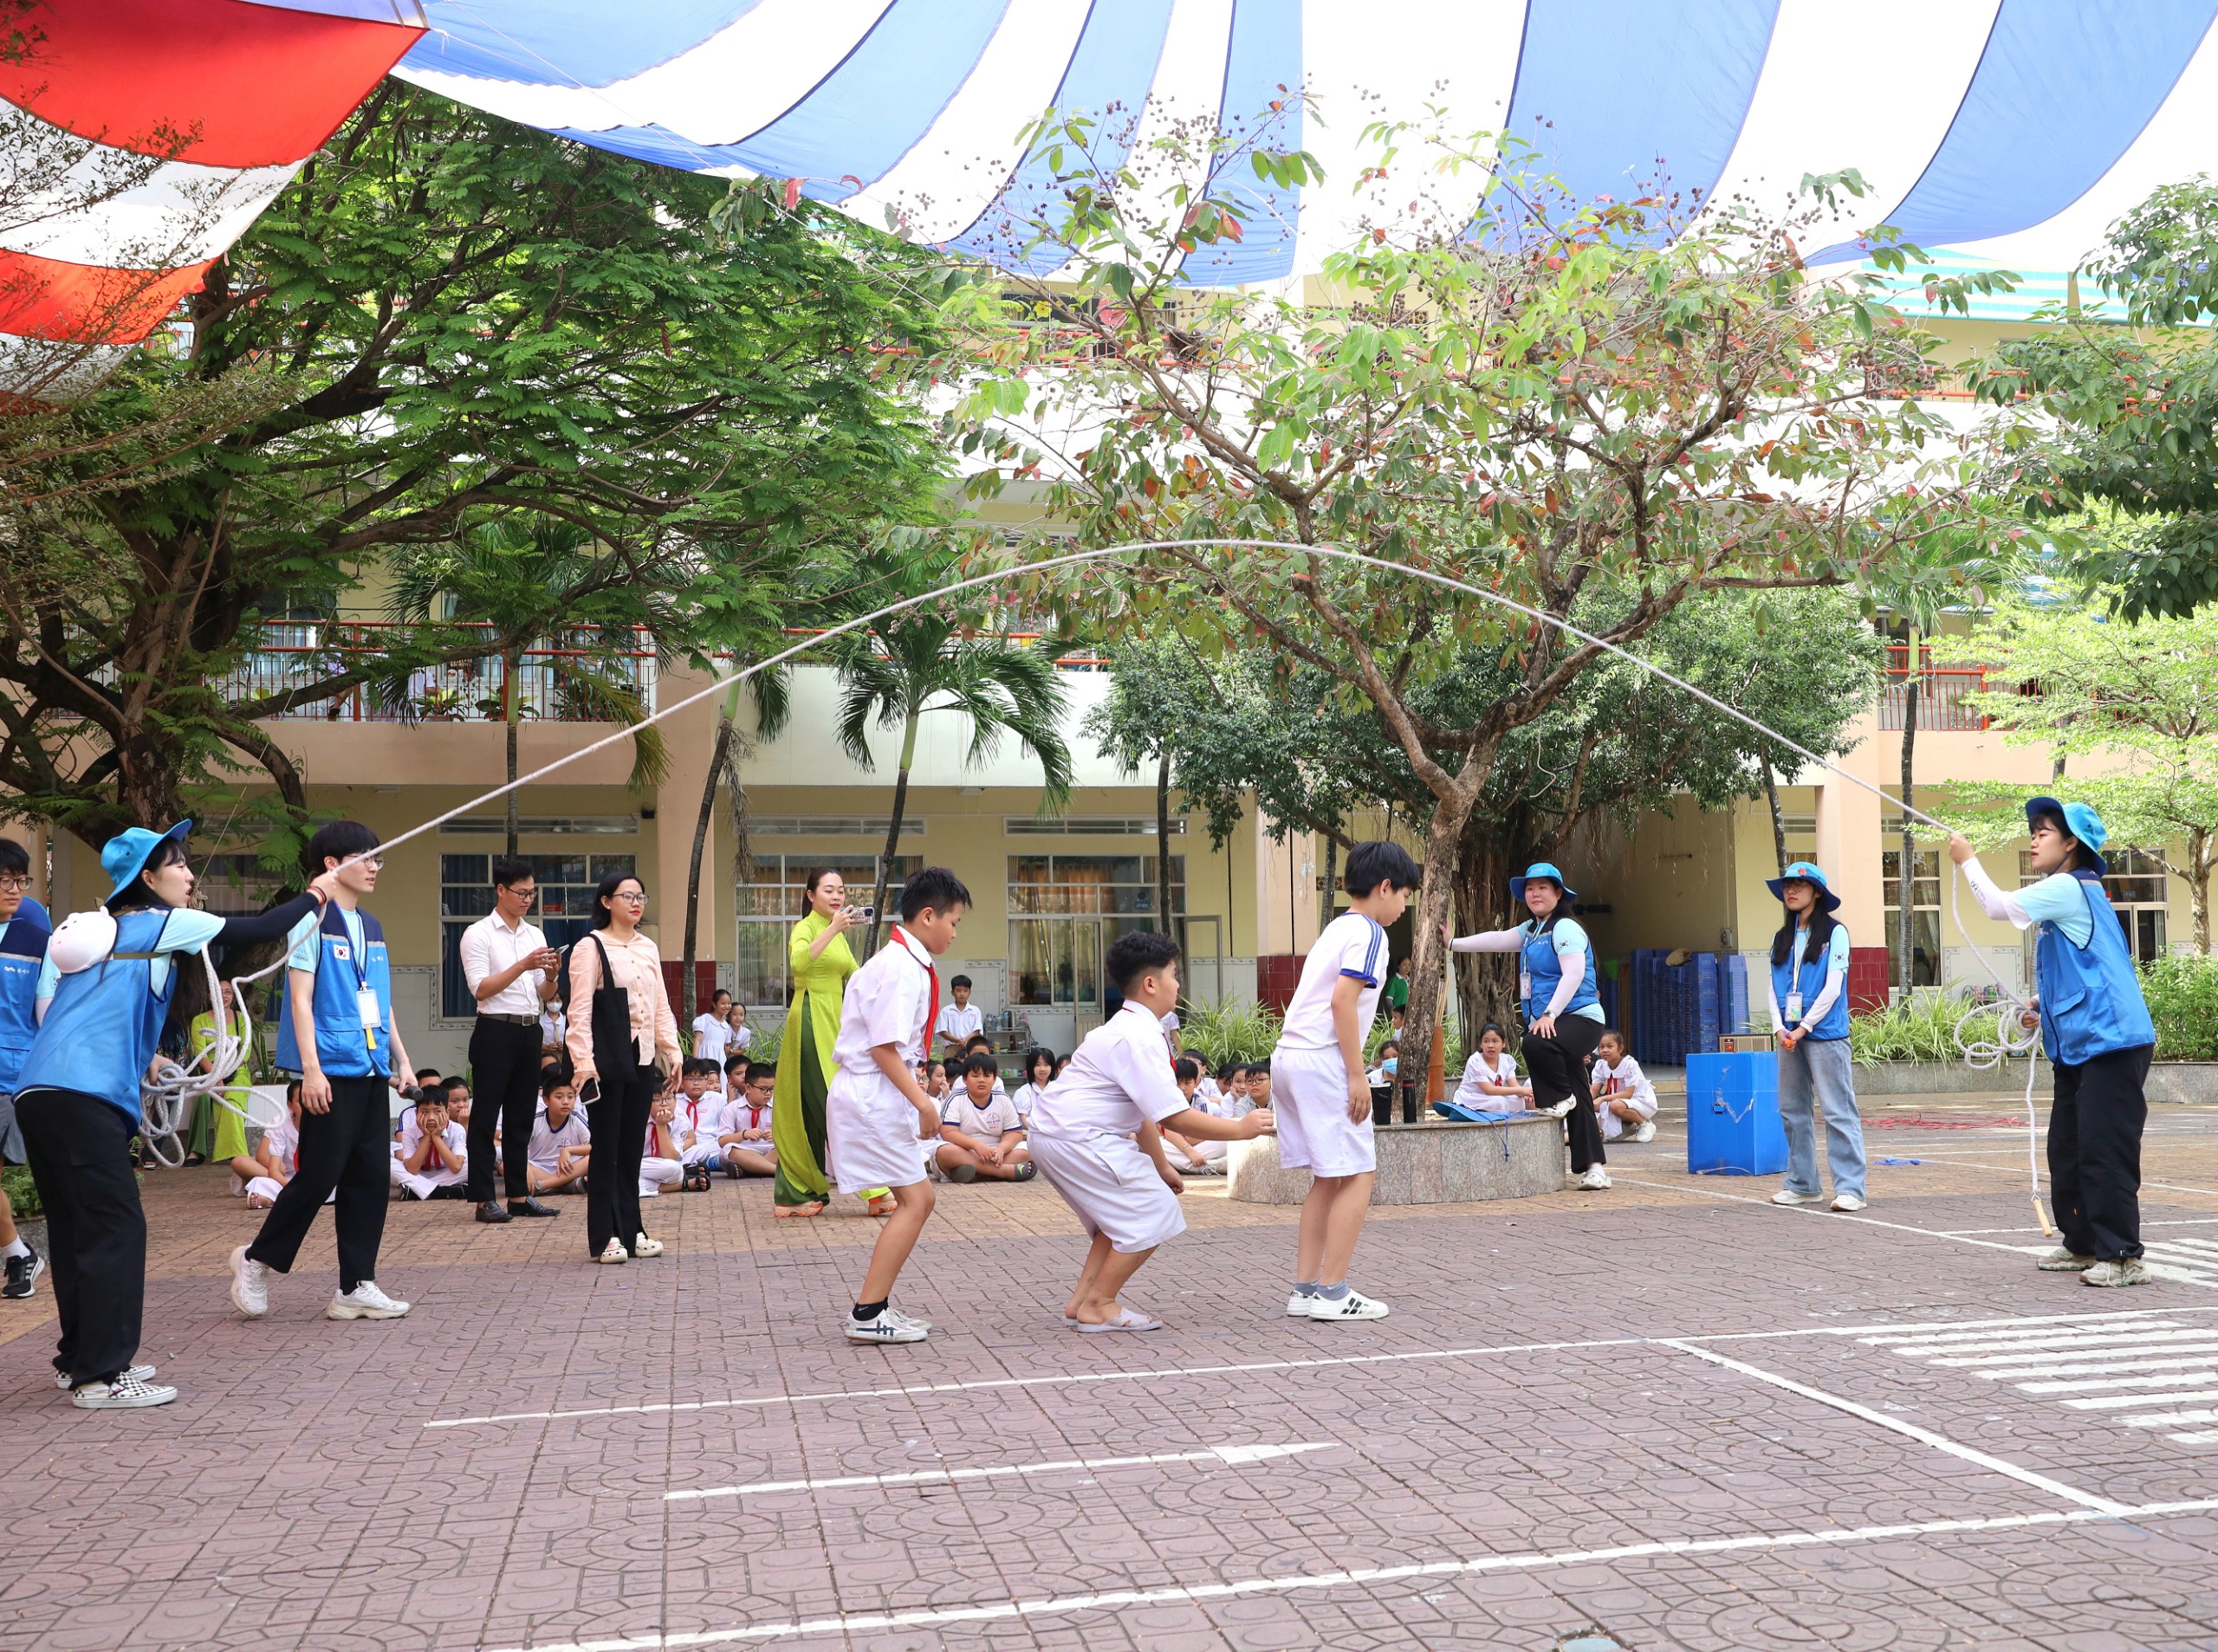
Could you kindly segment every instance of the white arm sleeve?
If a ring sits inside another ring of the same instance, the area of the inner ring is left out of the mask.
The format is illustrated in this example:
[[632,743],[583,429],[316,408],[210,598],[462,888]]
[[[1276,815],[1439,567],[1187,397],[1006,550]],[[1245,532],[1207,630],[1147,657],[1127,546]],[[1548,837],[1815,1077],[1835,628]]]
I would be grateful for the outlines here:
[[1978,859],[1975,858],[1962,864],[1962,870],[1983,910],[1991,919],[2009,921],[2020,930],[2030,928],[2034,921],[2017,897],[1996,885]]
[[1778,998],[1775,979],[1767,977],[1767,987],[1773,1033],[1775,1036],[1784,1033],[1786,1029],[1781,1007]]
[[[1583,952],[1559,953],[1558,957],[1561,969],[1558,982],[1544,1014],[1551,1016],[1560,1015],[1583,984],[1586,966],[1583,960],[1588,956]],[[1573,960],[1581,960],[1577,968],[1573,967]]]
[[1510,929],[1456,937],[1450,943],[1452,951],[1469,953],[1506,953],[1518,951],[1524,938],[1520,930]]
[[1823,987],[1814,1000],[1805,1009],[1803,1026],[1814,1026],[1820,1021],[1840,994],[1846,980],[1846,972],[1828,969]]

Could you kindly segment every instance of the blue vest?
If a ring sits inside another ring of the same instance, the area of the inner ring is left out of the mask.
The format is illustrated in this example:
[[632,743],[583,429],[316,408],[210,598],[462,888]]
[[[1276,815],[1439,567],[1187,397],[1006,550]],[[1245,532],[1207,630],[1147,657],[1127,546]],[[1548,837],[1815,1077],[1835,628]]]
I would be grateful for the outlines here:
[[2080,948],[2053,921],[2039,924],[2036,956],[2037,984],[2043,1040],[2052,1062],[2075,1066],[2098,1055],[2153,1045],[2156,1035],[2120,923],[2092,872],[2078,872],[2093,921],[2089,946]]
[[35,899],[26,897],[0,936],[0,1094],[10,1094],[17,1091],[23,1066],[37,1030],[35,1005],[36,982],[44,959],[50,930],[50,920],[45,908]]
[[[379,921],[358,909],[366,957],[358,959],[344,920],[345,910],[335,901],[325,905],[317,933],[321,950],[314,979],[312,1002],[316,1050],[323,1073],[333,1078],[385,1077],[391,1072],[391,988],[387,950]],[[299,1073],[302,1069],[289,983],[282,995],[276,1048],[276,1065],[281,1071]],[[358,991],[366,986],[375,991],[379,1009],[377,1027],[366,1033],[358,1004]]]
[[[1521,944],[1521,972],[1529,979],[1530,994],[1521,1002],[1522,1014],[1528,1023],[1546,1012],[1561,978],[1562,968],[1551,935],[1527,931]],[[1591,944],[1585,954],[1584,979],[1561,1012],[1566,1015],[1598,1004],[1594,955]]]
[[[1784,1020],[1791,994],[1799,989],[1804,1007],[1813,1004],[1826,983],[1830,965],[1831,943],[1813,951],[1805,939],[1804,955],[1799,972],[1793,967],[1793,944],[1790,940],[1789,962],[1771,965],[1773,986]],[[1813,1041],[1831,1041],[1846,1039],[1850,1034],[1850,1011],[1845,986],[1821,1020],[1808,1029],[1807,1037]],[[1837,930],[1845,943],[1846,930],[1843,928]]]
[[60,975],[54,999],[24,1060],[20,1081],[23,1092],[47,1087],[72,1090],[101,1098],[125,1112],[135,1127],[141,1118],[140,1079],[155,1054],[176,978],[175,967],[165,967],[164,985],[159,994],[152,985],[152,962],[171,910],[165,908],[120,914],[114,946],[109,957],[79,972]]

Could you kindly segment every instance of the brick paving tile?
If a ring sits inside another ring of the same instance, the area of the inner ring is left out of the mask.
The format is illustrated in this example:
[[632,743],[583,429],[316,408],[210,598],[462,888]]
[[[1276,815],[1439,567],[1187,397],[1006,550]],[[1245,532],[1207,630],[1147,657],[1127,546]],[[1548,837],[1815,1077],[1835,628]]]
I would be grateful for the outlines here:
[[[2072,1501],[1779,1385],[1789,1382],[2125,1506],[2218,1500],[2218,1451],[1932,1360],[1915,1340],[1843,1334],[1847,1328],[2132,1312],[2218,1334],[2218,1267],[2131,1293],[2097,1293],[2029,1267],[2020,1135],[1886,1128],[1890,1118],[1977,1123],[2007,1112],[1994,1097],[1900,1098],[1868,1108],[1875,1164],[1868,1221],[1768,1207],[1775,1181],[1686,1176],[1670,1120],[1656,1144],[1613,1152],[1612,1193],[1374,1212],[1356,1275],[1397,1311],[1366,1327],[1290,1323],[1278,1312],[1295,1212],[1190,1193],[1190,1233],[1153,1260],[1130,1295],[1170,1323],[1147,1337],[1078,1338],[1055,1323],[1080,1235],[1048,1189],[947,1189],[898,1299],[939,1325],[922,1348],[859,1349],[836,1337],[837,1317],[878,1227],[846,1201],[814,1222],[773,1221],[759,1184],[658,1200],[648,1217],[671,1254],[617,1270],[587,1264],[577,1202],[560,1222],[481,1228],[459,1206],[393,1206],[381,1281],[419,1306],[397,1324],[323,1322],[334,1261],[321,1223],[263,1322],[240,1322],[224,1299],[228,1254],[256,1226],[211,1171],[159,1173],[145,1183],[153,1237],[146,1351],[185,1397],[151,1414],[78,1415],[50,1388],[51,1296],[0,1305],[0,1474],[12,1500],[0,1571],[0,1649],[415,1649],[469,1652],[906,1615],[924,1619],[740,1643],[1038,1652],[1537,1648],[1592,1623],[1633,1648],[2092,1652],[2218,1649],[2218,1510],[1587,1559],[1586,1551],[2062,1514]],[[2218,1238],[2218,1113],[2166,1107],[2153,1118],[2144,1158],[2150,1242]],[[1325,1450],[1243,1463],[1192,1460],[669,1501],[667,1493],[766,1481],[937,1472],[1320,1442]],[[1528,1564],[1227,1595],[1212,1590],[1365,1568],[1449,1567],[1537,1556]],[[1654,1338],[1690,1338],[1766,1376],[1723,1369]],[[1053,1597],[1065,1608],[977,1619],[969,1608]],[[427,1429],[425,1422],[544,1411],[593,1413]]]

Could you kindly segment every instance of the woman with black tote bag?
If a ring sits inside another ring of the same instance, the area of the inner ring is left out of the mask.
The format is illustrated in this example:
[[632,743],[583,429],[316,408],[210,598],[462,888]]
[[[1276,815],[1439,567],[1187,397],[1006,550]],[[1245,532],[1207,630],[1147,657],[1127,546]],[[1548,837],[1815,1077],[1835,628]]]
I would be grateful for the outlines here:
[[600,877],[593,895],[596,930],[571,948],[567,1047],[580,1099],[587,1108],[593,1147],[587,1182],[589,1251],[595,1261],[611,1265],[661,1254],[664,1247],[645,1234],[639,1196],[639,1176],[652,1098],[672,1083],[681,1063],[675,1019],[668,1002],[658,949],[638,927],[648,898],[636,874],[612,870]]

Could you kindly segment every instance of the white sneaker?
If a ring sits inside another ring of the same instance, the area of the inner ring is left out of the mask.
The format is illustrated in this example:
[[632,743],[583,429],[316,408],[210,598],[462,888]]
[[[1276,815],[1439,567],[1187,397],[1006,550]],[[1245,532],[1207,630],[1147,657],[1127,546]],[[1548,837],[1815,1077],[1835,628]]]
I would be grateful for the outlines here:
[[1577,1188],[1581,1190],[1608,1190],[1612,1185],[1607,1172],[1602,1166],[1592,1166],[1577,1180]]
[[1310,1305],[1307,1317],[1318,1321],[1346,1322],[1380,1319],[1389,1316],[1389,1305],[1365,1297],[1351,1288],[1344,1297],[1335,1299],[1319,1295],[1306,1299]]
[[2141,1258],[2132,1257],[2114,1260],[2098,1260],[2080,1273],[2083,1285],[2098,1287],[2117,1287],[2137,1286],[2150,1282],[2152,1277],[2147,1271]]
[[2066,1246],[2058,1246],[2038,1259],[2036,1265],[2042,1271],[2064,1272],[2086,1272],[2096,1265],[2096,1258],[2072,1252]]
[[897,1315],[889,1307],[868,1321],[856,1321],[851,1313],[845,1318],[844,1334],[848,1340],[868,1344],[912,1344],[927,1340],[928,1330],[903,1316]]
[[1289,1295],[1286,1307],[1287,1317],[1307,1318],[1310,1316],[1311,1306],[1318,1299],[1312,1293],[1306,1293],[1297,1291]]
[[1572,1098],[1566,1098],[1561,1101],[1546,1107],[1534,1110],[1540,1115],[1560,1119],[1567,1116],[1574,1105]]
[[635,1256],[644,1258],[658,1257],[664,1254],[665,1247],[661,1242],[641,1233],[636,1234],[631,1247],[631,1254]]
[[235,1249],[230,1259],[233,1274],[230,1294],[235,1307],[243,1316],[251,1318],[263,1317],[268,1312],[268,1281],[271,1271],[268,1266],[249,1258],[247,1247],[243,1245]]
[[892,1316],[900,1323],[921,1331],[929,1331],[932,1327],[932,1322],[917,1316],[911,1315],[890,1305],[882,1312],[881,1317]]
[[1822,1193],[1804,1194],[1783,1188],[1773,1195],[1770,1202],[1776,1205],[1791,1207],[1802,1206],[1820,1202],[1823,1198]]
[[1656,1127],[1652,1120],[1643,1122],[1632,1134],[1631,1139],[1637,1143],[1644,1143],[1651,1142],[1655,1138]]
[[1836,1212],[1852,1213],[1865,1210],[1867,1202],[1863,1196],[1852,1193],[1837,1194],[1830,1208]]
[[629,1253],[620,1241],[612,1238],[595,1260],[599,1264],[610,1265],[626,1263],[629,1259]]
[[405,1316],[411,1311],[411,1303],[393,1299],[382,1292],[373,1280],[360,1281],[352,1292],[335,1292],[324,1317],[332,1320],[390,1319]]
[[141,1409],[170,1403],[178,1396],[176,1388],[147,1383],[127,1371],[110,1383],[95,1383],[75,1389],[71,1398],[76,1409]]
[[[135,1364],[128,1368],[125,1376],[143,1383],[151,1382],[156,1374],[156,1368],[150,1364]],[[59,1391],[70,1392],[75,1386],[68,1374],[57,1371],[55,1383]]]

